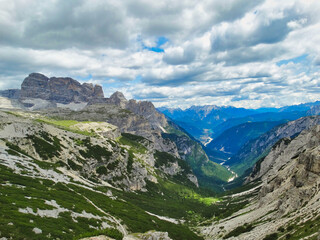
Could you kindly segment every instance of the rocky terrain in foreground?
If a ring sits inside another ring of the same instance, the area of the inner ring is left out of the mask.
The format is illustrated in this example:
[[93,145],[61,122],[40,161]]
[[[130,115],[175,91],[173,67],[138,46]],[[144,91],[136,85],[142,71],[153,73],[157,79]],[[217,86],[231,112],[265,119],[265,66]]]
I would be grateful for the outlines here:
[[[249,205],[230,217],[219,221],[214,221],[211,226],[201,227],[201,232],[205,234],[207,239],[226,239],[234,237],[237,239],[264,239],[268,236],[266,239],[318,239],[320,235],[320,155],[320,126],[318,125],[308,130],[304,131],[295,138],[291,140],[285,138],[274,145],[270,153],[257,164],[254,171],[248,181],[256,183],[257,187],[245,192],[240,193],[237,195],[246,195],[251,198]],[[249,196],[255,192],[257,194]]]
[[[165,191],[163,183],[178,189],[182,188],[192,192],[197,191],[197,179],[185,161],[165,152],[160,152],[155,149],[149,140],[136,135],[120,133],[119,129],[115,126],[104,122],[82,122],[51,119],[37,113],[19,111],[9,112],[0,111],[0,159],[1,191],[0,236],[5,239],[26,237],[30,239],[58,238],[69,239],[73,236],[86,236],[80,233],[92,232],[109,234],[111,236],[125,236],[135,231],[156,229],[170,233],[170,228],[164,227],[165,222],[178,224],[179,220],[162,217],[152,213],[152,209],[147,212],[132,203],[138,194],[146,194],[137,198],[144,201],[152,196],[152,192],[158,196],[169,197]],[[136,217],[149,222],[145,228],[141,228],[140,223],[135,221]],[[185,229],[188,234],[195,240],[197,236],[189,230]],[[180,225],[170,227],[179,233]],[[63,227],[57,227],[63,222]],[[146,206],[152,204],[151,200]]]

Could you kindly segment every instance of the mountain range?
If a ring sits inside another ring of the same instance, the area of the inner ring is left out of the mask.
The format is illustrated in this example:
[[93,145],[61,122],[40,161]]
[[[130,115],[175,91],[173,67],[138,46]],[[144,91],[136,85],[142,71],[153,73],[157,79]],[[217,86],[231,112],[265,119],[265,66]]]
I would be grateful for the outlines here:
[[319,150],[320,132],[319,102],[279,108],[255,109],[210,106],[194,107],[185,110],[162,108],[156,109],[150,101],[127,100],[121,92],[115,92],[109,98],[105,97],[101,86],[87,83],[82,84],[72,78],[54,77],[49,78],[39,73],[32,73],[24,79],[20,89],[5,90],[0,92],[0,171],[1,178],[0,207],[0,239],[163,239],[312,239],[319,237],[320,219],[320,164]]

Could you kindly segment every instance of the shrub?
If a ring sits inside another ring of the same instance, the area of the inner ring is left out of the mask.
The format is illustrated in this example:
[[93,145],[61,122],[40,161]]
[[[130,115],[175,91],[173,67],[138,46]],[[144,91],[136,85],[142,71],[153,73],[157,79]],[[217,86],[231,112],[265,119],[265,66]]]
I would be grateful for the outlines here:
[[273,233],[268,235],[262,240],[274,240],[278,239],[278,234],[277,233]]
[[240,226],[233,230],[223,237],[223,239],[227,239],[227,238],[239,236],[240,234],[251,231],[254,227],[250,224],[248,225],[246,225]]
[[101,166],[97,168],[96,171],[99,175],[106,175],[108,172],[107,168],[105,166]]

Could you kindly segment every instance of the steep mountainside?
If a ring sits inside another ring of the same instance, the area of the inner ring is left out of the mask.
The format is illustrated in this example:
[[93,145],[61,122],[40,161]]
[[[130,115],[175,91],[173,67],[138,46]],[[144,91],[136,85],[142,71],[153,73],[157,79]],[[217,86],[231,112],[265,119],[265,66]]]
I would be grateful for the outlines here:
[[[201,227],[201,231],[205,234],[207,239],[242,239],[319,239],[320,235],[320,157],[319,153],[320,149],[320,125],[312,127],[309,131],[304,131],[297,137],[292,140],[288,139],[284,139],[278,142],[261,162],[255,166],[255,170],[251,175],[250,180],[256,182],[260,179],[260,185],[248,191],[240,194],[249,198],[251,193],[251,204],[232,216],[223,220],[212,222],[211,226]],[[252,194],[256,191],[257,195]]]
[[309,116],[311,117],[306,117],[293,121],[287,123],[277,127],[262,135],[258,138],[249,142],[242,147],[237,154],[230,159],[227,163],[232,169],[240,175],[244,173],[248,169],[252,167],[258,160],[267,155],[271,148],[276,142],[285,137],[290,138],[294,137],[302,131],[306,129],[309,129],[314,126],[320,124],[320,116]]
[[164,115],[158,112],[150,102],[138,102],[134,100],[126,100],[122,94],[118,92],[108,98],[102,99],[103,103],[96,104],[92,102],[82,110],[76,111],[69,109],[65,109],[57,108],[44,111],[47,116],[62,119],[84,121],[102,121],[110,123],[117,126],[121,132],[129,133],[142,136],[151,141],[155,149],[166,152],[183,159],[191,166],[194,172],[199,179],[199,185],[206,186],[221,191],[222,189],[220,185],[221,182],[225,182],[233,176],[226,168],[209,160],[201,145],[176,125],[167,120]]
[[[155,150],[149,140],[139,136],[128,134],[121,134],[115,126],[102,122],[82,122],[51,119],[35,113],[17,111],[10,113],[0,112],[0,168],[1,182],[0,227],[1,237],[17,239],[21,238],[32,239],[56,238],[69,239],[87,232],[117,235],[126,235],[130,232],[145,232],[151,230],[167,231],[172,239],[200,239],[186,227],[177,224],[179,220],[156,216],[163,214],[179,218],[187,217],[182,209],[170,214],[170,209],[174,207],[174,201],[181,202],[175,198],[187,198],[185,207],[191,211],[196,211],[197,207],[206,208],[205,200],[215,202],[215,198],[201,198],[197,191],[197,179],[185,161],[166,153]],[[159,210],[152,206],[159,201]],[[168,198],[167,202],[162,198]]]
[[177,109],[159,108],[159,110],[171,119],[188,131],[191,135],[200,140],[204,141],[215,133],[215,127],[228,119],[236,117],[242,117],[254,114],[254,110],[248,110],[243,108],[227,107],[220,107],[213,105],[209,105],[207,106],[193,106],[185,110]]
[[307,115],[319,115],[320,113],[320,105],[315,105],[317,106],[312,106],[308,112],[307,111]]
[[162,133],[162,137],[165,139],[168,139],[172,141],[176,144],[179,154],[182,158],[186,160],[193,170],[198,179],[200,186],[205,187],[212,189],[216,191],[222,191],[223,189],[222,184],[228,181],[233,177],[233,174],[223,166],[209,160],[207,156],[200,143],[197,142],[182,129],[178,126],[171,122],[169,122],[169,125],[166,129],[166,133]]
[[216,138],[207,145],[206,148],[224,152],[228,153],[231,155],[235,154],[241,147],[243,145],[247,142],[258,137],[264,133],[270,130],[274,127],[283,123],[284,123],[285,119],[284,121],[259,122],[250,122],[244,123],[228,129],[222,133]]
[[157,111],[151,102],[145,101],[127,100],[121,92],[116,92],[108,98],[104,98],[101,86],[89,84],[81,84],[75,80],[70,78],[50,78],[38,73],[32,73],[22,83],[20,95],[20,105],[0,100],[0,106],[8,108],[16,106],[20,107],[21,109],[34,111],[39,110],[42,115],[60,120],[67,120],[105,122],[117,126],[121,133],[128,133],[141,136],[147,139],[155,150],[168,153],[175,157],[183,159],[191,166],[194,172],[199,178],[200,185],[209,187],[215,190],[222,191],[221,182],[225,182],[232,177],[232,173],[224,167],[210,161],[209,160],[201,145],[179,127],[169,122],[163,114]]
[[295,120],[301,117],[318,114],[314,111],[319,106],[320,102],[314,102],[312,103],[308,103],[297,105],[281,107],[282,108],[270,108],[250,109],[238,108],[227,106],[220,107],[212,105],[204,106],[194,106],[184,110],[167,108],[163,107],[158,109],[163,113],[186,130],[193,136],[204,144],[211,138],[214,139],[228,129],[241,124],[249,122],[283,121]]
[[213,136],[217,136],[219,135],[224,131],[238,125],[249,122],[264,122],[269,121],[267,122],[274,121],[284,121],[282,122],[295,120],[302,117],[307,116],[307,115],[306,111],[296,111],[292,112],[279,112],[274,113],[270,112],[265,113],[261,113],[248,116],[239,118],[237,117],[232,119],[228,119],[228,120],[220,124],[216,127],[215,135]]

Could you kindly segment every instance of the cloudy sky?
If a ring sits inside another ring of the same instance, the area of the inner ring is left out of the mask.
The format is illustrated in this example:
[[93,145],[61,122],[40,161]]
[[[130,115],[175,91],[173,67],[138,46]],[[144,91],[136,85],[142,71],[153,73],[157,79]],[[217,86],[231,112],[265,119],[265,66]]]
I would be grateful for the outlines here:
[[215,104],[251,108],[289,105],[320,100],[320,0],[186,0],[182,1],[162,0],[31,0],[0,0],[0,89],[19,88],[22,81],[30,72],[40,72],[48,76],[70,76],[82,82],[90,82],[102,84],[106,96],[117,90],[122,91],[127,98],[152,101],[156,106],[185,107],[196,105]]

